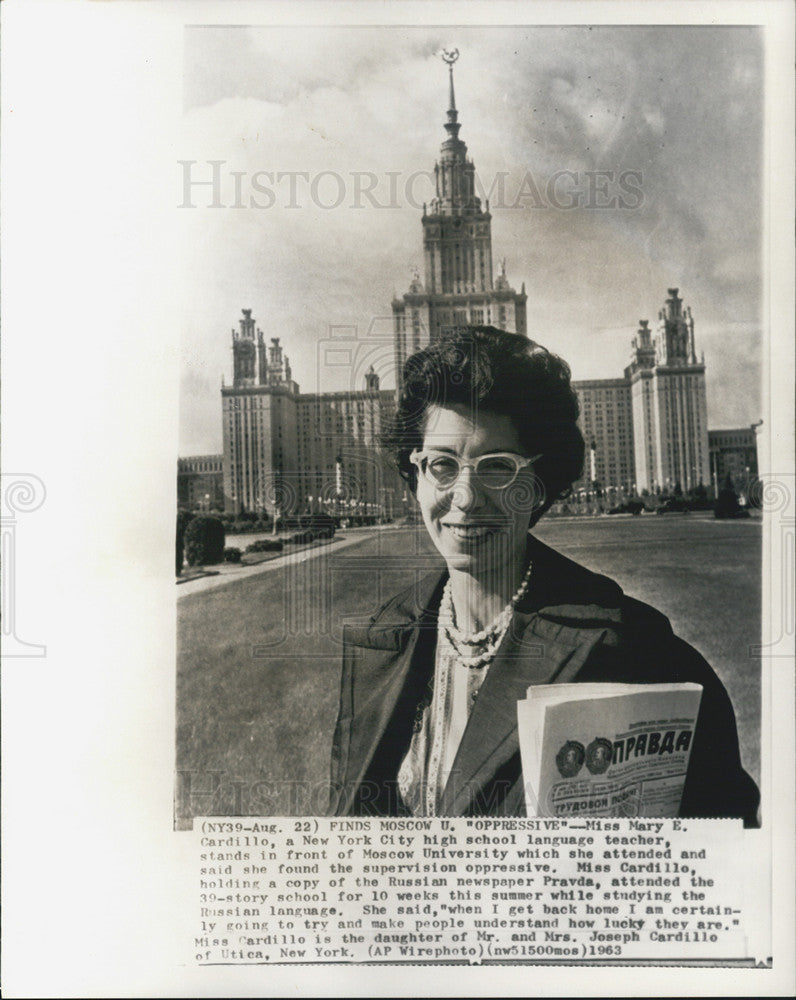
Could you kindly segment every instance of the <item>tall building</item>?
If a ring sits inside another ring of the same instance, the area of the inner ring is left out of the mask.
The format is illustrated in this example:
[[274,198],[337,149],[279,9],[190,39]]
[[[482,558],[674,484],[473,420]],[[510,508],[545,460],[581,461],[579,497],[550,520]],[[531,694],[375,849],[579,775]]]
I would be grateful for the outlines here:
[[378,376],[371,368],[365,375],[365,389],[351,391],[303,394],[298,396],[298,490],[303,503],[311,509],[357,505],[364,513],[371,514],[377,508],[386,515],[399,508],[398,501],[403,493],[403,485],[389,466],[379,447],[380,437],[394,409],[395,397],[393,391],[380,389]]
[[749,493],[750,485],[757,479],[758,471],[757,440],[756,425],[745,428],[718,430],[710,430],[708,434],[710,458],[711,482],[715,490],[721,489],[728,473],[731,477],[735,488]]
[[467,324],[490,324],[516,333],[527,334],[525,287],[518,293],[509,285],[503,261],[498,278],[493,278],[491,219],[488,200],[483,208],[475,192],[475,166],[467,154],[467,146],[459,137],[460,126],[455,101],[453,77],[454,54],[445,58],[449,66],[449,106],[444,127],[447,134],[434,167],[436,191],[430,206],[424,205],[422,221],[424,257],[424,280],[416,271],[408,292],[393,300],[396,376],[399,385],[404,363],[408,356],[425,346],[447,328]]
[[[406,486],[381,455],[378,440],[395,406],[394,392],[380,389],[378,377],[371,367],[363,388],[346,392],[301,394],[277,336],[267,341],[247,308],[232,335],[233,385],[222,387],[224,504],[227,511],[254,510],[287,513],[344,504],[389,513],[402,509]],[[693,318],[675,289],[670,289],[654,333],[644,319],[633,341],[632,360],[620,378],[572,382],[581,406],[580,423],[587,447],[586,467],[576,488],[588,489],[597,481],[604,490],[627,493],[691,488],[712,483],[708,441],[704,360],[696,356]],[[439,159],[434,168],[436,195],[423,209],[424,279],[416,272],[407,293],[392,302],[397,389],[405,360],[452,326],[488,324],[527,336],[525,285],[518,293],[509,284],[503,263],[496,278],[493,274],[490,214],[475,193],[475,167],[460,136],[452,75],[456,52],[446,56],[449,69],[449,105]]]
[[657,337],[653,338],[647,321],[642,321],[633,343],[632,360],[624,372],[631,386],[636,481],[639,489],[654,491],[674,488],[678,483],[684,492],[700,484],[707,486],[710,482],[705,371],[704,359],[697,360],[694,337],[694,323],[689,306],[685,309],[675,287],[668,290],[669,296],[659,314]]
[[633,340],[631,361],[622,378],[573,382],[581,407],[580,425],[587,448],[584,473],[576,488],[588,488],[594,482],[622,493],[672,491],[678,484],[683,491],[711,483],[707,425],[705,361],[696,359],[694,321],[689,308],[684,309],[677,289],[669,289],[665,306],[660,310],[656,337],[643,319]]
[[278,338],[273,338],[267,348],[262,331],[257,328],[250,309],[244,309],[238,330],[232,330],[233,382],[232,387],[222,386],[224,508],[231,511],[273,509],[294,493],[299,467],[297,448],[298,415],[297,410],[298,386],[293,382],[288,358],[284,356]]
[[395,405],[394,392],[380,389],[378,376],[371,368],[366,374],[363,390],[302,394],[278,339],[272,338],[268,347],[249,310],[244,308],[239,330],[232,330],[233,386],[222,386],[224,509],[236,513],[243,510],[282,514],[329,509],[372,514],[398,511],[403,492],[403,482],[389,469],[379,450],[379,438]]
[[[684,310],[676,289],[672,289],[660,314],[656,340],[644,320],[633,344],[633,359],[623,378],[574,382],[581,404],[581,427],[587,446],[587,463],[579,486],[588,488],[593,481],[626,492],[672,488],[678,483],[685,490],[710,481],[704,363],[696,358],[693,320],[689,309]],[[489,324],[527,336],[525,285],[518,294],[508,283],[503,262],[498,277],[493,277],[490,205],[482,206],[475,192],[475,167],[461,138],[453,82],[454,54],[445,57],[449,68],[449,105],[439,160],[434,166],[435,198],[423,210],[424,279],[416,272],[407,294],[393,300],[396,376],[398,387],[405,360],[449,327],[470,324]]]
[[590,489],[596,482],[601,489],[612,490],[630,495],[635,489],[634,441],[631,396],[631,388],[627,378],[578,381],[572,383],[580,403],[579,425],[586,445],[586,457],[583,475],[575,488]]

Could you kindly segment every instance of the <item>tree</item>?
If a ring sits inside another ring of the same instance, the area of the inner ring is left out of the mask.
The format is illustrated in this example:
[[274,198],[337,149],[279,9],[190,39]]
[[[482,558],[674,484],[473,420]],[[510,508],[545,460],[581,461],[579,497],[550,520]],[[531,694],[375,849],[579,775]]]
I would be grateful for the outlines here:
[[737,516],[740,509],[740,505],[730,472],[728,471],[718,495],[714,511],[716,518],[734,517]]
[[189,566],[211,565],[223,562],[225,537],[224,526],[219,518],[208,515],[194,517],[185,530],[185,552]]

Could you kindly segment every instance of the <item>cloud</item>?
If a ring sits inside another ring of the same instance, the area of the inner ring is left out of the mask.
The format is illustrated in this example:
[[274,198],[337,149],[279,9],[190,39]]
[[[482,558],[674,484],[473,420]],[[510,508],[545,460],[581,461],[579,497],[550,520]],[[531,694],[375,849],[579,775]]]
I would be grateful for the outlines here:
[[[754,28],[576,27],[535,28],[189,29],[186,34],[185,128],[179,142],[179,160],[196,160],[190,178],[210,179],[209,159],[223,160],[223,208],[208,208],[212,186],[190,188],[196,208],[184,210],[186,328],[184,354],[204,378],[193,381],[183,411],[183,439],[198,443],[194,428],[217,426],[217,438],[201,451],[221,447],[217,385],[231,365],[228,332],[243,306],[250,307],[267,336],[280,336],[303,389],[316,387],[318,344],[333,326],[389,325],[391,295],[406,291],[412,265],[422,268],[421,203],[430,198],[447,105],[447,71],[436,54],[444,43],[460,48],[455,80],[461,130],[485,193],[492,189],[493,258],[508,257],[508,277],[516,287],[526,281],[530,332],[572,361],[576,378],[615,377],[621,373],[639,317],[654,318],[668,288],[676,285],[695,311],[698,350],[705,347],[712,407],[734,396],[750,423],[760,409],[757,386],[748,387],[746,400],[729,384],[732,363],[748,367],[760,350],[760,332],[731,325],[736,321],[755,323],[760,314],[761,227],[762,45]],[[602,209],[589,201],[590,170],[612,175],[608,188],[615,196],[621,176],[636,175],[637,205]],[[578,191],[571,210],[550,203],[547,187],[564,171],[557,190]],[[508,207],[529,178],[541,196]],[[725,329],[724,341],[710,334],[701,342],[701,329]],[[185,168],[176,167],[176,191],[182,195]],[[200,386],[215,387],[205,400]]]

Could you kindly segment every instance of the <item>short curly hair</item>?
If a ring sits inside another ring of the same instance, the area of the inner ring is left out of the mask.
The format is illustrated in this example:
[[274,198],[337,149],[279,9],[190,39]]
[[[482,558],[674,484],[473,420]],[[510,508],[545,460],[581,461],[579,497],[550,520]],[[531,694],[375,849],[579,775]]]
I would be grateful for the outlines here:
[[422,448],[428,407],[462,405],[477,413],[479,409],[510,417],[527,455],[542,453],[533,470],[544,486],[544,502],[534,511],[533,524],[555,501],[568,495],[574,482],[581,476],[584,458],[584,440],[578,427],[579,403],[571,384],[570,367],[560,358],[526,337],[489,326],[462,326],[447,332],[406,360],[397,410],[392,424],[382,440],[413,492],[417,489],[416,471],[409,458],[413,450]]

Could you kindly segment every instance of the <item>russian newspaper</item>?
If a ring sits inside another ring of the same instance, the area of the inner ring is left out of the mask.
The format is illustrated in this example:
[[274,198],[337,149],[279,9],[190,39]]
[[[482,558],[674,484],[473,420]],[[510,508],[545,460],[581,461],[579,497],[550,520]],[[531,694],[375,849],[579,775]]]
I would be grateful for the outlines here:
[[528,687],[526,699],[518,701],[519,736],[528,816],[575,817],[581,815],[606,816],[676,817],[688,766],[702,691],[701,685],[690,683],[644,684],[576,683]]

